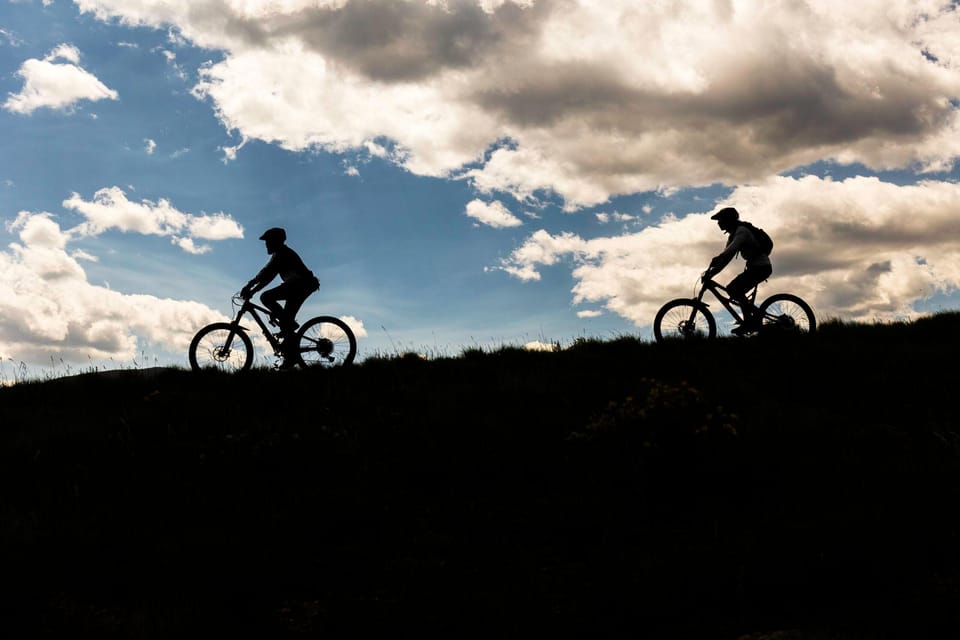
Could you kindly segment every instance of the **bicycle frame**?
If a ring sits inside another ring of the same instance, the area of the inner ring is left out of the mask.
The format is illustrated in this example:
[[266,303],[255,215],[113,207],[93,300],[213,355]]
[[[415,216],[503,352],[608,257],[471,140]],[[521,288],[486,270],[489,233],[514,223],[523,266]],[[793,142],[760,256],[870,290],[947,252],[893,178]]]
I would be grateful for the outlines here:
[[[254,320],[260,329],[264,336],[276,353],[280,353],[280,342],[274,335],[261,317],[258,311],[265,314],[269,317],[271,313],[268,309],[253,302],[249,299],[245,299],[241,305],[239,310],[233,321],[230,324],[238,330],[248,332],[251,330],[240,324],[242,318],[245,314],[249,314]],[[232,343],[232,334],[228,343]]]
[[692,298],[679,298],[669,301],[660,308],[653,322],[653,330],[658,343],[666,337],[693,338],[704,336],[715,338],[717,333],[717,320],[705,298],[707,292],[712,293],[729,315],[731,321],[740,327],[731,329],[732,334],[740,336],[763,331],[769,335],[777,334],[814,332],[816,328],[816,319],[811,308],[803,299],[788,293],[777,293],[768,297],[756,306],[759,284],[753,286],[746,294],[743,303],[732,298],[728,288],[709,278],[701,278]]
[[[712,279],[708,279],[703,281],[699,292],[695,299],[706,307],[710,307],[709,303],[703,301],[704,296],[708,290],[721,304],[734,319],[739,324],[743,323],[744,319],[738,312],[740,305],[727,294],[727,290],[724,286]],[[754,305],[759,285],[755,285],[746,298]]]
[[357,351],[355,335],[344,321],[334,316],[316,316],[309,319],[294,333],[274,332],[268,325],[278,326],[269,308],[257,304],[237,294],[232,297],[234,313],[232,320],[212,323],[200,329],[191,342],[187,353],[193,370],[200,370],[208,367],[238,371],[248,370],[253,363],[255,346],[251,338],[252,325],[243,326],[244,316],[249,314],[280,362],[274,366],[278,368],[348,365],[352,363]]

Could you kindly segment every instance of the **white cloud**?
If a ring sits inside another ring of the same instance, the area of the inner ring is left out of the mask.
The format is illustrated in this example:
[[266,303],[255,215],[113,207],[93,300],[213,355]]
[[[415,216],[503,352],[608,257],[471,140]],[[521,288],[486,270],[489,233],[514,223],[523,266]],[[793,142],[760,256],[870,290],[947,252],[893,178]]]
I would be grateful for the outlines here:
[[221,314],[199,303],[159,298],[147,295],[126,295],[89,283],[79,260],[97,260],[92,256],[80,250],[68,253],[67,247],[74,235],[61,229],[52,213],[32,213],[23,211],[7,229],[18,236],[19,242],[11,243],[7,251],[0,251],[0,354],[20,360],[42,362],[56,354],[67,362],[86,363],[91,359],[129,360],[138,354],[138,338],[184,353],[197,328],[222,318]]
[[538,340],[534,341],[528,342],[523,345],[523,349],[527,351],[544,352],[554,352],[558,350],[558,344],[554,343],[546,343]]
[[77,249],[71,252],[69,256],[76,260],[83,260],[91,262],[99,262],[99,258],[85,251]]
[[391,160],[420,175],[464,177],[488,195],[502,191],[527,200],[554,191],[569,209],[600,203],[615,194],[719,183],[738,185],[827,158],[882,169],[916,166],[930,170],[949,168],[960,153],[960,114],[953,100],[960,94],[960,11],[948,0],[789,1],[746,0],[639,3],[632,0],[478,0],[461,2],[372,0],[195,0],[187,4],[160,0],[74,0],[81,9],[102,19],[166,29],[199,46],[225,51],[223,61],[202,68],[195,94],[211,101],[226,130],[296,151],[315,147],[337,152],[362,148],[378,139],[396,144]]
[[157,147],[157,143],[151,139],[145,139],[145,150],[148,155],[152,155]]
[[175,243],[186,251],[194,253],[207,251],[207,247],[194,245],[193,239],[218,240],[243,237],[243,227],[224,213],[194,215],[181,212],[165,199],[154,202],[145,199],[138,203],[129,200],[123,190],[116,186],[98,190],[91,201],[86,201],[76,192],[63,202],[63,207],[76,211],[87,220],[71,229],[70,233],[75,236],[96,235],[110,229],[152,235],[173,237]]
[[[81,100],[97,101],[105,99],[116,100],[118,96],[117,92],[109,88],[87,71],[79,67],[80,53],[76,47],[62,43],[42,60],[29,59],[23,63],[17,73],[25,81],[20,93],[10,94],[3,106],[6,110],[16,113],[29,114],[40,108],[67,109]],[[62,60],[67,62],[56,62]]]
[[243,237],[243,228],[229,216],[220,212],[215,214],[205,214],[198,216],[188,216],[187,223],[187,230],[192,237],[210,240],[222,240]]
[[495,228],[503,228],[520,226],[523,224],[521,220],[509,212],[505,205],[496,200],[488,203],[475,199],[468,203],[466,207],[466,215],[476,220],[480,223]]
[[[782,291],[792,292],[808,300],[820,316],[861,320],[888,319],[916,315],[912,306],[936,292],[956,291],[960,285],[960,184],[929,181],[906,187],[863,176],[837,182],[810,176],[798,179],[779,177],[736,189],[722,204],[737,206],[742,216],[767,230],[775,240],[773,277],[760,290],[761,298]],[[668,217],[656,226],[625,235],[587,240],[570,233],[553,235],[543,230],[535,232],[499,266],[522,281],[537,281],[543,268],[569,262],[576,284],[572,291],[574,304],[598,303],[640,326],[648,326],[661,305],[672,298],[692,296],[700,274],[724,245],[725,237],[705,212],[680,218]],[[743,268],[738,259],[719,277],[723,283]]]
[[220,147],[220,149],[224,154],[223,163],[226,164],[236,159],[238,151],[247,143],[247,139],[243,138],[239,144],[231,147],[227,146]]
[[199,245],[194,242],[193,238],[185,237],[172,237],[171,242],[186,252],[196,255],[201,255],[209,252],[211,248],[207,245]]
[[604,213],[596,213],[595,216],[601,224],[607,224],[611,222],[628,223],[636,220],[635,216],[624,214],[618,212],[608,213],[602,212]]
[[174,52],[167,50],[161,50],[162,55],[164,56],[168,63],[168,64],[178,78],[182,80],[186,80],[188,76],[183,67],[176,62],[176,55]]
[[61,59],[78,66],[80,62],[80,54],[79,49],[72,45],[63,43],[57,46],[44,59],[45,61],[52,62]]
[[355,338],[359,339],[369,336],[362,321],[356,317],[350,316],[341,316],[340,319],[348,325],[354,334]]

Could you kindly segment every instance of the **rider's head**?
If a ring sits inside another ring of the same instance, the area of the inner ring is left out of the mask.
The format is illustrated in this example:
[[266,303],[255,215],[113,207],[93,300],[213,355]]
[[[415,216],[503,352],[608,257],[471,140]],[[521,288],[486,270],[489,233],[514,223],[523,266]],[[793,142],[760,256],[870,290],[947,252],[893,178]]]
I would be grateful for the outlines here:
[[260,236],[260,240],[264,241],[266,245],[267,253],[272,254],[281,246],[285,243],[286,237],[286,233],[284,229],[275,227],[267,230]]
[[718,222],[718,226],[724,231],[729,232],[735,228],[739,217],[738,211],[732,207],[725,207],[710,217]]

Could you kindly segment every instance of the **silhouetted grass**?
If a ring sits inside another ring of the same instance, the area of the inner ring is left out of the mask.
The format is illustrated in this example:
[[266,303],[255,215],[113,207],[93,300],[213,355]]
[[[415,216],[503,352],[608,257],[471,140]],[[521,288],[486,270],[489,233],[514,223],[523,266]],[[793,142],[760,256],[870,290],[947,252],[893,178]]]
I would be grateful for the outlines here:
[[830,322],[809,340],[721,340],[696,344],[651,344],[625,336],[610,341],[580,340],[559,353],[469,349],[458,358],[382,357],[339,371],[278,372],[258,370],[242,375],[155,370],[98,373],[0,388],[0,541],[5,593],[0,609],[9,636],[94,633],[102,637],[269,637],[439,634],[513,636],[569,635],[660,638],[730,638],[792,628],[822,638],[948,637],[959,630],[960,435],[951,363],[958,353],[960,314],[941,314],[913,323],[864,325]]

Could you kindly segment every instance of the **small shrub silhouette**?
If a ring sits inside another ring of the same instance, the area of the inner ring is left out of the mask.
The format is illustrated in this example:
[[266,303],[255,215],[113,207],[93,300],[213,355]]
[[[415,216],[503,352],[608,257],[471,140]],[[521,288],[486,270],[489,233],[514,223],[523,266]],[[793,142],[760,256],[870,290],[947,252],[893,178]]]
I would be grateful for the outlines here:
[[736,415],[727,412],[723,407],[714,405],[698,390],[685,382],[674,384],[643,378],[641,391],[618,402],[612,402],[587,425],[586,434],[589,439],[608,440],[622,446],[653,452],[667,453],[688,450],[702,443],[711,443],[736,437]]

